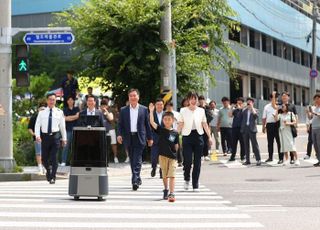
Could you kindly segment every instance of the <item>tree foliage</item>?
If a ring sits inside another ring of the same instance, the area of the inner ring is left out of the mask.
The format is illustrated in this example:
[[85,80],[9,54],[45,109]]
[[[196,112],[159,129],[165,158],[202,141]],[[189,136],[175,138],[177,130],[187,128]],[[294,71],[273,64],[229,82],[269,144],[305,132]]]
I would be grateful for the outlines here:
[[[144,102],[154,99],[160,92],[160,51],[163,49],[170,53],[170,46],[160,41],[160,25],[163,12],[158,0],[88,0],[82,5],[74,7],[69,11],[58,14],[58,24],[66,23],[73,28],[76,38],[76,45],[80,48],[82,56],[88,60],[88,66],[85,72],[87,76],[93,77],[100,76],[105,79],[104,85],[112,90],[115,96],[122,102],[126,99],[126,89],[135,87],[141,90]],[[228,72],[232,72],[230,62],[236,55],[226,42],[224,36],[225,30],[234,26],[234,22],[230,18],[234,13],[224,0],[172,0],[173,37],[176,42],[177,66],[177,76],[179,92],[183,94],[192,89],[201,90],[205,87],[203,75],[209,76],[213,83],[214,79],[213,70],[224,69]],[[203,46],[209,47],[204,49]]]

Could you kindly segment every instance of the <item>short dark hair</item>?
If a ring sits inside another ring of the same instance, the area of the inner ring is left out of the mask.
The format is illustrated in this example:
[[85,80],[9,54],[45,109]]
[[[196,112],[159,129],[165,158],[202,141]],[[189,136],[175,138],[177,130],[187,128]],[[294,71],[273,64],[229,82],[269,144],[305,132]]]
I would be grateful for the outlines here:
[[90,86],[86,88],[88,89],[92,89],[92,90],[94,89]]
[[133,92],[137,92],[137,93],[140,97],[140,93],[139,90],[135,88],[131,88],[130,90],[129,88],[128,95]]
[[248,97],[246,101],[249,102],[247,101],[252,101],[254,104],[254,99],[252,97]]
[[86,101],[88,101],[89,98],[93,98],[95,100],[96,99],[95,96],[91,95],[87,95],[86,97]]
[[74,100],[75,100],[74,96],[70,95],[66,98],[66,102],[67,101],[71,98]]
[[46,96],[47,99],[52,96],[55,96],[56,98],[56,94],[52,92],[53,93],[48,93]]
[[317,99],[315,98],[320,98],[320,93],[316,93],[313,97],[313,100]]
[[74,72],[73,70],[67,70],[66,73],[68,74],[72,74],[73,76]]
[[281,94],[281,96],[286,95],[289,97],[290,97],[290,93],[287,91],[283,91]]
[[237,101],[241,101],[244,102],[245,101],[243,97],[239,97],[235,100]]
[[227,101],[229,101],[231,100],[227,97],[222,97],[221,101],[223,102]]
[[213,103],[216,105],[216,101],[215,100],[211,100],[209,104],[209,105]]
[[198,99],[199,98],[197,93],[193,91],[190,91],[187,95],[187,100],[193,99],[191,98]]
[[174,119],[174,114],[171,112],[164,112],[162,120],[164,117],[170,117]]
[[103,99],[100,104],[101,105],[108,105],[108,100],[107,99]]
[[173,106],[173,103],[170,101],[171,102],[167,102],[166,105],[167,106]]
[[187,98],[183,98],[181,102],[181,107],[184,107],[184,104],[187,100]]
[[205,100],[205,97],[202,95],[200,95],[198,99],[199,100]]
[[155,103],[160,102],[164,103],[164,100],[161,98],[157,98]]
[[44,101],[40,101],[38,104],[38,108],[43,107],[47,107],[47,103]]

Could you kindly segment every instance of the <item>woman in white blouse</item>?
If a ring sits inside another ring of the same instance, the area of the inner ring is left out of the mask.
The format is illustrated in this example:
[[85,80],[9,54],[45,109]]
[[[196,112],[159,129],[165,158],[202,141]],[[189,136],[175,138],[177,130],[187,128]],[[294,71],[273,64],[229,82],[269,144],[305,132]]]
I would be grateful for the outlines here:
[[197,106],[198,102],[198,97],[197,93],[193,92],[189,92],[187,98],[189,102],[189,106],[181,109],[180,112],[179,131],[181,131],[183,137],[182,139],[184,163],[184,176],[185,184],[184,186],[185,190],[189,190],[190,174],[191,168],[193,162],[192,181],[193,189],[195,192],[199,192],[199,180],[201,165],[201,157],[202,157],[204,141],[202,136],[205,132],[208,137],[209,146],[211,147],[212,141],[209,128],[207,122],[204,109]]

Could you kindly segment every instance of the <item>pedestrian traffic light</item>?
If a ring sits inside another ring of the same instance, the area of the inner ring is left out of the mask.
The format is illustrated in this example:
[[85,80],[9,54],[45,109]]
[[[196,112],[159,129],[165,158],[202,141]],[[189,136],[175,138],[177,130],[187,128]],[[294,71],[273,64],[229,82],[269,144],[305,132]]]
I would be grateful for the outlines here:
[[27,45],[16,45],[16,61],[15,68],[16,82],[16,86],[19,87],[26,87],[30,85],[29,72],[29,61],[28,56],[29,52],[28,47]]

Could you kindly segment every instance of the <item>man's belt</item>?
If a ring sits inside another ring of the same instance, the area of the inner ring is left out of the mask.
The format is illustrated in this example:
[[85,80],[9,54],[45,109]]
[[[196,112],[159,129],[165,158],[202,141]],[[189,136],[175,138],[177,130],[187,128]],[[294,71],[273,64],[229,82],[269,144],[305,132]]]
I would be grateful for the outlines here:
[[130,135],[133,136],[137,136],[139,134],[136,132],[130,132]]
[[54,132],[50,133],[42,133],[43,136],[53,136],[59,133],[60,132]]

